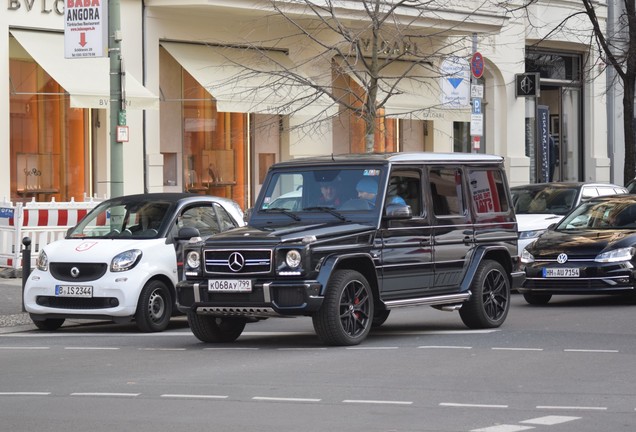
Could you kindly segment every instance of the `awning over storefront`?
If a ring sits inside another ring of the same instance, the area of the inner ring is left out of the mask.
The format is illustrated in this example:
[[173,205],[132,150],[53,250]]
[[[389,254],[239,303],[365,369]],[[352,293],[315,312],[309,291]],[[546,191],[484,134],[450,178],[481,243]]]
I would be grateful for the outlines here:
[[[439,73],[432,70],[432,66],[426,63],[422,64],[405,61],[394,61],[382,69],[378,83],[378,92],[376,100],[381,103],[390,94],[384,105],[385,115],[398,118],[420,120],[433,120],[470,121],[470,107],[460,108],[445,106],[442,102],[442,98]],[[337,61],[341,73],[346,73],[364,89],[366,87],[362,82],[368,82],[369,76],[361,63],[351,64],[341,59]]]
[[[68,59],[64,57],[64,36],[60,33],[52,33],[21,30],[11,30],[12,35],[43,69],[69,93],[71,106],[77,108],[107,108],[110,98],[110,61],[108,57],[94,58]],[[125,96],[127,109],[158,109],[159,103],[159,98],[146,88],[128,72],[123,79],[125,83]]]
[[322,114],[330,115],[336,112],[337,106],[331,100],[314,89],[310,80],[302,74],[285,53],[279,51],[247,49],[168,42],[160,43],[190,75],[216,99],[218,111],[225,112],[288,114],[297,114],[314,116]]

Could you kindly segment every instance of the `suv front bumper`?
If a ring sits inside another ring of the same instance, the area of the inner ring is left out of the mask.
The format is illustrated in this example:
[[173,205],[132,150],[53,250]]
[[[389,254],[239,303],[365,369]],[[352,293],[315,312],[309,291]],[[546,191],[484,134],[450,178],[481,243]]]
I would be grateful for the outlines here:
[[247,293],[215,292],[208,290],[207,280],[198,281],[182,281],[177,284],[177,306],[180,312],[185,313],[192,311],[198,313],[216,316],[239,316],[261,318],[277,316],[288,316],[309,315],[318,310],[322,304],[323,298],[320,294],[323,286],[315,280],[303,281],[268,282],[254,281],[251,292]]

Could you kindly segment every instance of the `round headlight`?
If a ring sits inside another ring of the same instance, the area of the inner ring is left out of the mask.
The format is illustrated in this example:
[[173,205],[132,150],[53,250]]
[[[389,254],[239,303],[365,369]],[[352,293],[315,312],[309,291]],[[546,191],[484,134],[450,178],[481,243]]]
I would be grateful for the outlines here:
[[199,252],[195,251],[190,251],[189,253],[188,251],[186,258],[186,262],[188,267],[194,269],[199,268],[200,264],[200,256]]
[[287,251],[286,258],[286,263],[290,268],[294,268],[294,269],[299,267],[301,263],[301,255],[299,251],[294,249]]

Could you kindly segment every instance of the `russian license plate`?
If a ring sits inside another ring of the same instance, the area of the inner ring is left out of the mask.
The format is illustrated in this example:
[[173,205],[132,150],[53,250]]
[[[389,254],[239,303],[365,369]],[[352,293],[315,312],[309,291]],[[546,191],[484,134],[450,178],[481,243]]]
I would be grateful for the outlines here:
[[554,277],[579,277],[580,273],[578,268],[543,268],[543,277],[547,278]]
[[86,286],[64,285],[55,285],[55,296],[62,297],[93,297],[93,286]]
[[252,280],[228,280],[222,279],[220,280],[214,279],[208,281],[208,290],[216,292],[252,292]]

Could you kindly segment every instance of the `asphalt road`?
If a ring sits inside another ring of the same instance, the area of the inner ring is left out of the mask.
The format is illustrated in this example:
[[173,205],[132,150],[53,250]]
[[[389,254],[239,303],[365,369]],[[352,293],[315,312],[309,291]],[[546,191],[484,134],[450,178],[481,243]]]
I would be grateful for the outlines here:
[[139,334],[134,326],[96,323],[66,327],[52,333],[25,331],[0,334],[0,406],[1,430],[100,431],[126,430],[147,431],[179,430],[198,431],[479,431],[491,432],[632,431],[636,428],[636,390],[631,370],[636,362],[636,332],[634,306],[612,297],[563,297],[541,307],[526,305],[521,296],[515,293],[509,318],[499,330],[468,331],[457,314],[422,308],[398,310],[359,347],[323,347],[316,337],[309,318],[273,319],[249,325],[239,340],[231,344],[212,345],[200,343],[190,332],[183,318],[174,319],[167,333]]

